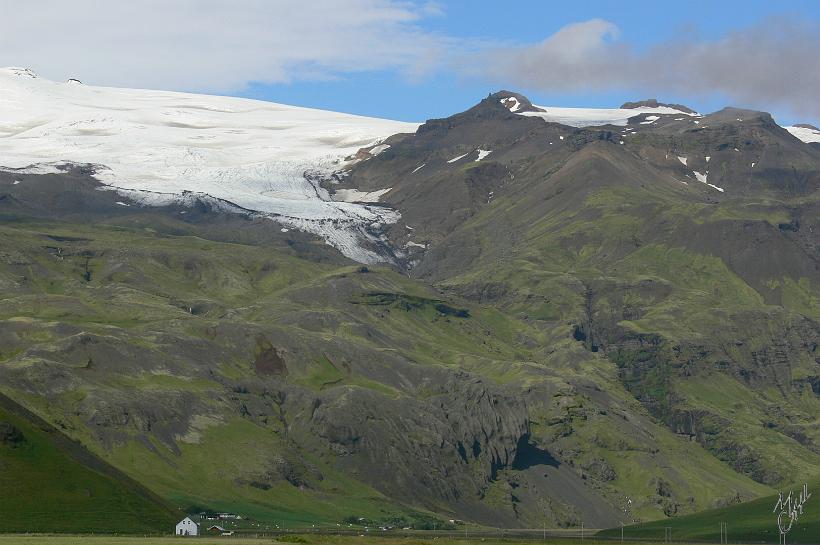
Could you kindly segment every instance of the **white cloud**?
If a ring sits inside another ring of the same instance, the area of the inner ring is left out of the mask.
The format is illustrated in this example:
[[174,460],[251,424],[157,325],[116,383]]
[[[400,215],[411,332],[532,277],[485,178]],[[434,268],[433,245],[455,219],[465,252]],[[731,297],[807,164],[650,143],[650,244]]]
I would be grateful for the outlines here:
[[470,74],[505,86],[529,88],[545,92],[578,92],[624,90],[635,92],[641,96],[670,94],[697,96],[726,96],[742,105],[767,109],[783,107],[803,116],[820,116],[820,29],[819,25],[776,19],[768,19],[753,27],[735,30],[718,39],[678,38],[655,44],[647,50],[637,50],[629,42],[618,40],[619,30],[613,23],[597,19],[566,26],[540,43],[489,49],[482,53],[482,63],[479,70],[473,69]]
[[362,71],[391,70],[412,77],[444,71],[474,77],[495,87],[522,88],[545,92],[578,92],[624,90],[643,96],[684,95],[725,96],[736,103],[764,109],[786,108],[802,115],[820,117],[820,29],[817,24],[768,19],[753,27],[735,30],[716,40],[680,36],[641,50],[630,45],[613,22],[595,19],[565,26],[539,43],[503,45],[486,38],[455,38],[425,30],[426,18],[446,16],[442,2],[419,0],[0,0],[0,65],[27,66],[46,77],[59,80],[73,77],[99,85],[225,92],[237,91],[250,82],[276,83],[308,79],[330,79]]
[[448,39],[420,30],[419,23],[424,18],[443,14],[441,5],[435,2],[418,3],[390,0],[121,0],[0,0],[0,18],[4,22],[0,39],[0,65],[26,66],[51,79],[79,78],[87,82],[104,85],[194,90],[228,90],[240,88],[250,82],[283,82],[303,78],[326,78],[352,72],[385,69],[416,75],[430,70],[440,61],[440,52],[447,49]]

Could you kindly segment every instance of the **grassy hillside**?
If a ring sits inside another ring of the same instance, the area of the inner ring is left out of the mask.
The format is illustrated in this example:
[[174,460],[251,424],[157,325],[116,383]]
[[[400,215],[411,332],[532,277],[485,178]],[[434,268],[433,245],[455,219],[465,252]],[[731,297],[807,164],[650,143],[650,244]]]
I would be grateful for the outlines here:
[[[684,513],[708,507],[728,494],[751,498],[771,490],[732,471],[706,452],[653,421],[621,383],[611,362],[595,356],[567,335],[566,326],[520,319],[517,310],[468,303],[386,269],[304,260],[265,245],[218,242],[187,232],[183,236],[141,227],[98,224],[92,229],[71,222],[13,222],[0,226],[6,257],[0,264],[0,283],[9,295],[0,305],[1,375],[8,393],[51,422],[58,422],[96,453],[182,510],[195,506],[243,513],[256,519],[290,526],[338,522],[352,515],[386,521],[396,517],[419,521],[434,512],[507,526],[548,522],[555,526],[592,525],[601,503],[620,506],[628,496],[632,516],[656,518],[672,505]],[[570,462],[550,466],[549,458],[513,467],[514,447],[523,438],[565,455]],[[658,487],[672,488],[674,495],[658,497]],[[556,488],[544,476],[552,474],[564,484]]]
[[167,532],[174,526],[176,515],[165,504],[130,479],[117,477],[116,472],[80,447],[74,445],[57,431],[42,423],[34,423],[19,414],[10,411],[6,403],[0,403],[0,488],[3,492],[0,496],[0,532],[60,532],[135,533]]
[[[666,528],[671,528],[673,540],[697,540],[720,541],[720,523],[725,522],[727,525],[729,540],[733,542],[758,542],[777,543],[779,538],[775,514],[773,510],[778,497],[775,495],[723,508],[710,510],[687,516],[625,527],[624,532],[625,539],[662,539]],[[820,542],[820,496],[817,492],[820,487],[820,480],[815,480],[809,486],[809,491],[815,493],[804,506],[804,513],[794,525],[787,538],[788,542],[800,544]],[[613,528],[596,534],[602,537],[618,537],[622,534],[620,528]],[[799,492],[800,486],[785,489]]]
[[[429,518],[336,469],[328,461],[298,454],[276,420],[246,410],[257,398],[247,389],[277,377],[275,370],[257,369],[287,351],[288,380],[309,392],[335,387],[368,389],[393,395],[393,389],[354,370],[340,373],[324,357],[339,350],[326,342],[311,351],[302,347],[311,343],[304,328],[289,322],[312,309],[320,324],[327,302],[288,300],[286,292],[306,294],[330,281],[374,277],[374,291],[387,289],[377,276],[357,273],[358,266],[340,267],[297,259],[266,247],[214,242],[191,236],[166,236],[149,229],[99,225],[93,229],[67,224],[28,224],[0,227],[0,239],[12,258],[0,263],[0,285],[9,296],[0,305],[0,315],[8,326],[0,335],[0,371],[25,378],[27,395],[7,383],[6,391],[52,422],[59,422],[98,454],[153,490],[180,511],[198,507],[229,511],[291,527],[336,522],[353,515],[379,520],[405,515],[410,521]],[[96,526],[82,518],[65,530],[94,531]],[[35,524],[7,530],[53,530]],[[354,295],[343,290],[336,295],[346,300]]]

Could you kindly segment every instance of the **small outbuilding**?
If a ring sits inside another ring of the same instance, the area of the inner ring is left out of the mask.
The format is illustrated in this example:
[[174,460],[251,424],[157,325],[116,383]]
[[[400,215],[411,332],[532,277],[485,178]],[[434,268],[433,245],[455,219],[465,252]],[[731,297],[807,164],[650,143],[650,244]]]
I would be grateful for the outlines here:
[[177,524],[175,530],[175,535],[180,536],[198,536],[199,532],[198,524],[188,517],[186,517]]
[[217,525],[213,525],[207,529],[208,532],[214,534],[221,535],[226,531],[224,527]]

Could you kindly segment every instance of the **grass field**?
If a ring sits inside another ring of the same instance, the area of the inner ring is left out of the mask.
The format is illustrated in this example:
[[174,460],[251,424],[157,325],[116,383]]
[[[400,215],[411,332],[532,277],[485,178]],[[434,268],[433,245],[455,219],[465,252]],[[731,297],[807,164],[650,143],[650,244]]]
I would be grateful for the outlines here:
[[[182,538],[168,537],[128,537],[106,536],[40,536],[9,535],[0,537],[0,544],[5,545],[127,545],[135,544],[144,545],[156,545],[177,544],[186,542]],[[247,538],[229,539],[216,537],[210,538],[191,538],[196,543],[202,545],[211,545],[219,543],[230,543],[240,545],[248,545],[269,544],[275,542],[270,538]]]
[[[88,455],[84,461],[55,441],[56,429],[43,429],[0,406],[0,422],[13,426],[23,437],[13,447],[0,441],[0,513],[0,532],[21,532],[33,530],[59,532],[86,532],[90,529],[105,528],[112,532],[153,532],[173,524],[175,514],[157,498],[151,497],[135,483],[95,470],[92,457]],[[48,483],[48,493],[43,493],[44,483]]]
[[[736,541],[776,543],[779,537],[776,522],[776,515],[772,511],[778,499],[776,495],[728,507],[710,510],[687,516],[625,527],[624,532],[625,538],[654,539],[662,539],[666,528],[671,529],[673,539],[686,539],[718,542],[720,538],[720,523],[726,523],[730,542]],[[802,544],[820,542],[820,497],[812,496],[805,505],[803,513],[788,534],[788,542]],[[600,537],[619,537],[621,532],[620,527],[600,532]],[[816,490],[819,482],[815,480],[809,487],[809,491]],[[798,492],[800,487],[795,486],[787,489]]]
[[[436,537],[351,536],[347,537],[331,536],[291,536],[295,540],[279,541],[273,538],[202,537],[190,538],[191,542],[201,545],[231,544],[236,545],[255,545],[281,543],[300,543],[304,545],[424,545],[428,543],[432,545],[510,545],[544,543],[551,545],[580,545],[581,539],[549,538],[545,541],[534,539],[450,538]],[[185,543],[189,541],[183,538],[167,537],[127,537],[105,536],[34,536],[9,535],[0,537],[0,545],[167,545]],[[625,545],[651,545],[656,542],[649,541],[631,542],[625,541]],[[582,543],[596,543],[595,538],[587,538]]]

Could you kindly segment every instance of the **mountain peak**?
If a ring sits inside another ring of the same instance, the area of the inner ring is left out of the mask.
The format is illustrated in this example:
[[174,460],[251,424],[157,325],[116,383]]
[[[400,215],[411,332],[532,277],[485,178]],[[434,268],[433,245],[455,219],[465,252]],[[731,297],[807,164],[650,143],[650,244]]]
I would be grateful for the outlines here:
[[729,106],[708,115],[709,118],[715,121],[734,123],[735,122],[749,122],[754,121],[773,126],[777,125],[771,115],[767,112],[734,107]]
[[669,103],[662,103],[654,98],[633,102],[626,102],[620,106],[620,109],[656,108],[663,107],[667,107],[686,113],[693,114],[698,112],[684,105]]
[[543,111],[542,109],[533,105],[527,97],[518,93],[504,90],[489,95],[486,100],[499,103],[512,113],[517,113],[539,111]]

